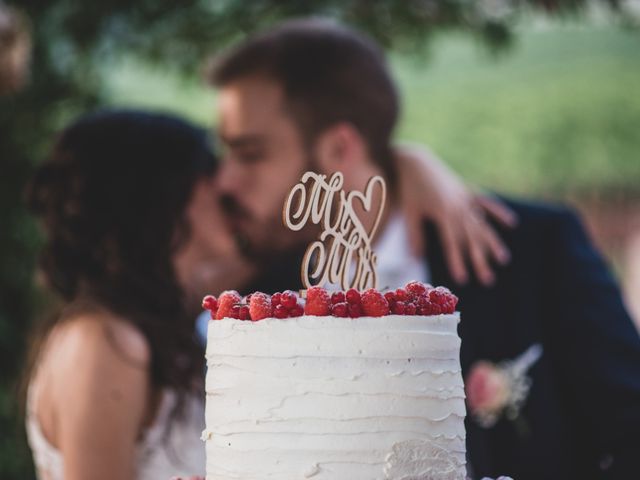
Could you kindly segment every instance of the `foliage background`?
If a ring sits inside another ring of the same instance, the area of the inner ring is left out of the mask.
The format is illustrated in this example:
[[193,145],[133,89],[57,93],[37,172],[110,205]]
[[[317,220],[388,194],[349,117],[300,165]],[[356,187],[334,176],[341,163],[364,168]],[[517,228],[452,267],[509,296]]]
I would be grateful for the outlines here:
[[57,130],[78,114],[103,105],[132,105],[176,111],[204,124],[213,124],[213,94],[202,86],[199,74],[202,58],[251,31],[288,17],[313,13],[327,15],[367,31],[387,47],[405,98],[405,117],[397,138],[427,143],[466,177],[481,185],[514,194],[564,199],[570,194],[640,196],[640,91],[640,35],[637,30],[637,1],[543,1],[489,0],[470,2],[455,0],[337,0],[297,1],[185,0],[173,2],[155,0],[83,2],[68,0],[7,2],[20,8],[32,21],[35,48],[31,84],[18,95],[0,98],[0,479],[34,478],[29,453],[26,447],[15,387],[25,358],[26,333],[45,303],[32,282],[38,233],[21,204],[21,191],[34,165],[43,157]]

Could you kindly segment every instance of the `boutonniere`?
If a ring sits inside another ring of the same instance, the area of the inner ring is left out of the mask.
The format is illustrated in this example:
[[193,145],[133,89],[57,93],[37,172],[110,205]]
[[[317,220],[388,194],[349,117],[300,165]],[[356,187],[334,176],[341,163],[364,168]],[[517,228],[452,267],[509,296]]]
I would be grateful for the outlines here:
[[474,363],[465,381],[465,391],[469,410],[476,423],[485,428],[492,428],[500,418],[505,417],[510,420],[515,420],[520,416],[520,411],[528,396],[531,385],[531,379],[527,374],[529,370],[542,356],[543,350],[541,344],[535,344],[513,360],[503,361],[497,364],[483,360]]

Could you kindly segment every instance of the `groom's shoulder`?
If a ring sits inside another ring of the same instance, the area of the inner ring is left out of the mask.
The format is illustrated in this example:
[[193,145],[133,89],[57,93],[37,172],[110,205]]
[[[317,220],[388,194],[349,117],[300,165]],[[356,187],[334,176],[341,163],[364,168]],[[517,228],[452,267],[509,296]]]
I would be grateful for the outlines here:
[[503,195],[497,195],[499,199],[503,202],[516,213],[521,221],[530,222],[542,222],[565,221],[578,218],[576,210],[568,205],[555,202],[539,201],[524,199]]
[[582,221],[578,212],[572,207],[565,204],[540,201],[524,200],[507,196],[500,195],[499,198],[518,216],[518,228],[515,230],[528,235],[537,233],[538,235],[563,233],[570,234],[582,234],[583,230]]

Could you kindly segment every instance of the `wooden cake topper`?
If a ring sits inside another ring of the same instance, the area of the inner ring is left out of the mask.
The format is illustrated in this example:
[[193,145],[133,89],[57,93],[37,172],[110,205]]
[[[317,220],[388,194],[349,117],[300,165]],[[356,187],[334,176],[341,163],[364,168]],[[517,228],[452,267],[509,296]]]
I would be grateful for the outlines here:
[[[354,191],[347,193],[342,189],[344,178],[342,172],[334,172],[327,182],[327,176],[311,172],[305,172],[299,183],[294,186],[286,199],[283,211],[283,222],[290,230],[299,231],[309,222],[315,225],[321,225],[322,230],[315,241],[307,249],[301,267],[301,277],[305,288],[328,283],[339,284],[344,291],[354,287],[360,291],[377,286],[376,268],[377,258],[372,249],[372,242],[381,220],[386,198],[386,185],[383,177],[377,176],[370,178],[364,192]],[[368,232],[354,209],[355,203],[366,212],[377,212],[372,228]],[[373,205],[375,189],[380,189],[381,198],[379,206]]]

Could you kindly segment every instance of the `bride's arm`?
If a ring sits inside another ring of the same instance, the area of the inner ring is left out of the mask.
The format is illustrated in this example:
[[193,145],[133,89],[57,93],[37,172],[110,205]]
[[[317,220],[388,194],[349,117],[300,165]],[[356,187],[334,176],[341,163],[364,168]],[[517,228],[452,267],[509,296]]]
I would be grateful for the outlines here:
[[93,479],[135,479],[135,445],[149,405],[149,347],[141,334],[128,325],[108,325],[99,319],[81,318],[63,326],[55,349],[57,353],[52,359],[51,371],[53,378],[51,391],[55,415],[55,442],[63,457],[64,472],[66,480]]
[[452,277],[459,283],[467,282],[469,272],[465,264],[465,257],[469,259],[477,277],[483,284],[488,285],[494,281],[494,276],[490,263],[493,259],[500,264],[508,262],[510,257],[509,252],[485,217],[490,217],[504,226],[512,227],[518,222],[515,214],[498,200],[486,195],[476,194],[453,172],[431,152],[425,146],[404,145],[396,147],[396,155],[399,166],[400,201],[409,220],[412,246],[417,253],[424,250],[424,236],[421,230],[422,220],[426,217],[435,223],[442,241],[447,263]]

